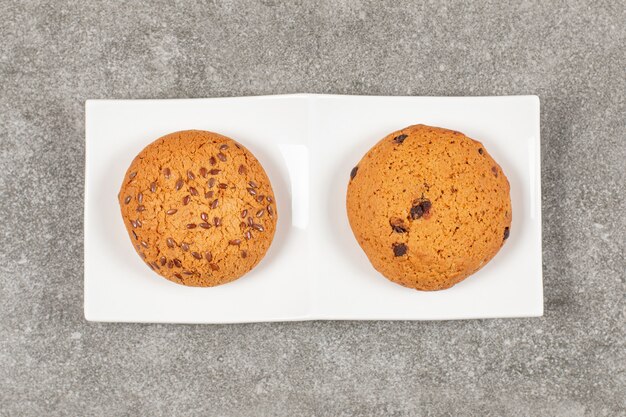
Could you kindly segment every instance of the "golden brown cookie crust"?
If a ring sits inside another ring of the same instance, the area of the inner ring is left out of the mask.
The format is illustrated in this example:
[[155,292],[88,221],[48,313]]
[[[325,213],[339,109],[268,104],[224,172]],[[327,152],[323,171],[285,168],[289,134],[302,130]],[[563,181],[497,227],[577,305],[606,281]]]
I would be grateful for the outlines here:
[[449,288],[477,271],[493,258],[509,235],[512,215],[508,181],[501,168],[488,153],[482,144],[456,131],[422,125],[414,125],[388,135],[370,149],[350,174],[347,196],[347,209],[349,221],[355,237],[376,270],[392,281],[407,287],[423,290],[437,290]]
[[215,286],[235,280],[254,268],[264,256],[272,241],[276,227],[277,213],[272,186],[262,166],[249,150],[231,139],[215,133],[197,130],[188,130],[169,134],[158,139],[149,145],[136,156],[127,171],[118,196],[124,222],[134,247],[151,269],[171,281],[190,286]]

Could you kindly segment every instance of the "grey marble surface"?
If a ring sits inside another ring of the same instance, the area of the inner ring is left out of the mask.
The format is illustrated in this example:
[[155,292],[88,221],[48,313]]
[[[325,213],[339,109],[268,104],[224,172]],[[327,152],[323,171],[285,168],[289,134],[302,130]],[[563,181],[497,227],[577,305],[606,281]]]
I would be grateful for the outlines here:
[[[315,2],[267,1],[83,2],[0,1],[0,243],[0,416],[183,416],[626,416],[625,222],[626,144],[625,129],[626,9],[622,1],[479,2],[425,2],[325,1]],[[166,98],[232,96],[298,92],[383,95],[483,95],[538,94],[541,99],[545,316],[541,318],[438,322],[315,322],[236,325],[152,325],[87,323],[83,317],[83,257],[84,101],[89,98]]]

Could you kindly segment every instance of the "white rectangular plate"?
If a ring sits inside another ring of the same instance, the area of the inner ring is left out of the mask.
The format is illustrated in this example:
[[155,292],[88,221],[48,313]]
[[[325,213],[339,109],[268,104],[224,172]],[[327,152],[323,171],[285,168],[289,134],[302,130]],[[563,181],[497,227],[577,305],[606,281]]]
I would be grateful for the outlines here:
[[[536,96],[478,97],[394,97],[307,95],[171,100],[89,100],[86,105],[85,266],[85,317],[92,321],[126,322],[221,323],[303,320],[428,320],[539,316],[543,313],[541,246],[540,150],[539,101]],[[490,263],[474,275],[450,289],[436,292],[419,292],[391,283],[373,269],[351,233],[344,204],[349,172],[371,146],[388,133],[418,123],[458,130],[483,143],[502,168],[510,181],[513,210],[512,233],[505,246]],[[219,132],[245,144],[263,164],[273,184],[280,216],[276,235],[267,256],[253,271],[235,282],[212,288],[188,288],[157,277],[137,256],[125,231],[116,198],[124,173],[134,156],[153,140],[165,134],[184,129],[200,129]]]

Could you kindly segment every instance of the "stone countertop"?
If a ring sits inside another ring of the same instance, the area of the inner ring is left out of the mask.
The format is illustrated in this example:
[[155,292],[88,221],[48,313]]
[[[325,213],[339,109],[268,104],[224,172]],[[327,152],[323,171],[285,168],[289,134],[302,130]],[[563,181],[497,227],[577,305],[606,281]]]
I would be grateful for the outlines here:
[[[626,7],[618,1],[560,1],[503,5],[499,2],[430,2],[420,5],[402,1],[239,2],[225,1],[134,2],[115,6],[107,2],[17,2],[0,0],[0,162],[0,235],[0,416],[80,415],[85,416],[302,416],[626,416],[626,242],[626,144],[625,129]],[[168,98],[255,95],[299,92],[380,95],[491,95],[536,94],[541,98],[545,317],[539,318],[433,322],[314,322],[229,325],[158,325],[88,323],[83,316],[84,100],[91,98]]]

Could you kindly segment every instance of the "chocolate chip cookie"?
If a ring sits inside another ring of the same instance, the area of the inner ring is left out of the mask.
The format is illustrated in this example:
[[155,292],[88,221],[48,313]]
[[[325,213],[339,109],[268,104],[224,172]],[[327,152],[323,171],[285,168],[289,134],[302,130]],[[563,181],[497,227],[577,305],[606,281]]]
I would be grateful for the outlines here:
[[480,269],[496,255],[509,236],[512,216],[509,183],[501,168],[489,154],[483,144],[455,131],[422,125],[414,125],[388,135],[367,152],[356,167],[351,170],[347,194],[347,213],[354,235],[375,269],[392,281],[404,286],[420,290],[437,290],[449,288]]
[[137,155],[126,172],[118,197],[123,220],[135,250],[152,270],[171,281],[188,286],[215,286],[235,280],[254,268],[265,255],[273,239],[277,220],[277,209],[271,184],[262,166],[250,151],[230,138],[207,131],[190,130],[172,133],[157,139]]

